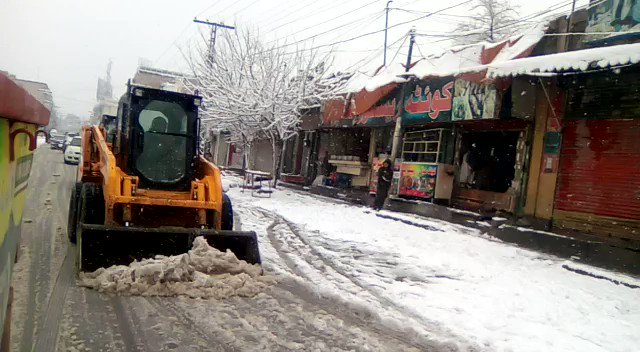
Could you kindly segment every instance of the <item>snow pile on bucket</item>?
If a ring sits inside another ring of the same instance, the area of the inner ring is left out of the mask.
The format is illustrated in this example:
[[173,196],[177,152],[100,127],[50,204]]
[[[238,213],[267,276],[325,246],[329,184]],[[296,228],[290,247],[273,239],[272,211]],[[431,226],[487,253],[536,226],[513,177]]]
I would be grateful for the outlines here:
[[210,298],[221,299],[233,296],[252,297],[276,282],[273,277],[261,275],[262,271],[260,265],[248,263],[239,259],[230,251],[222,252],[210,246],[203,237],[196,237],[192,248],[188,253],[175,256],[157,256],[153,259],[147,259],[140,261],[136,261],[127,266],[118,265],[107,268],[101,268],[91,273],[80,273],[79,285],[103,292],[121,295],[162,296],[175,296],[180,295],[196,298]]

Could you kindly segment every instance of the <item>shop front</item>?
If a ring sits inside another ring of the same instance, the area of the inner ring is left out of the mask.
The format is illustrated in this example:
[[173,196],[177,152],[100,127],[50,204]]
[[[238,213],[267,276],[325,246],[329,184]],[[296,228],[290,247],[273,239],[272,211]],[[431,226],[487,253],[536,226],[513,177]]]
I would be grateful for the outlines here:
[[453,79],[436,79],[427,81],[416,81],[409,83],[406,89],[407,94],[404,99],[402,124],[405,132],[403,138],[399,158],[396,157],[394,179],[390,192],[393,197],[405,198],[448,203],[451,197],[454,172],[452,163],[454,142],[453,125],[451,121],[452,111]]
[[404,101],[403,125],[405,133],[403,138],[400,157],[396,164],[395,184],[391,187],[393,194],[398,197],[429,200],[472,210],[491,208],[513,213],[517,210],[522,185],[524,160],[527,152],[526,145],[530,123],[528,119],[519,118],[512,113],[513,103],[511,82],[502,81],[483,84],[462,78],[438,78],[412,82],[407,88],[408,93]]
[[[454,187],[453,205],[472,210],[499,210],[515,214],[518,207],[522,182],[524,161],[527,152],[526,147],[529,127],[531,123],[527,120],[517,118],[513,112],[512,96],[513,86],[509,85],[507,89],[500,89],[494,84],[482,84],[458,78],[455,83],[452,119],[455,124],[457,139],[455,152],[457,175]],[[500,82],[503,87],[505,82]]]
[[555,195],[553,218],[555,226],[574,229],[604,236],[627,240],[640,241],[640,112],[638,86],[640,71],[636,65],[618,72],[605,72],[581,75],[566,82],[567,100],[566,116],[562,124],[562,145],[560,149],[557,189]]
[[393,135],[394,116],[397,108],[396,103],[399,88],[398,84],[389,84],[371,92],[365,90],[340,99],[331,100],[326,103],[322,127],[319,132],[319,142],[318,155],[321,172],[324,176],[323,183],[327,185],[345,188],[361,188],[375,191],[376,172],[378,167],[390,152]]

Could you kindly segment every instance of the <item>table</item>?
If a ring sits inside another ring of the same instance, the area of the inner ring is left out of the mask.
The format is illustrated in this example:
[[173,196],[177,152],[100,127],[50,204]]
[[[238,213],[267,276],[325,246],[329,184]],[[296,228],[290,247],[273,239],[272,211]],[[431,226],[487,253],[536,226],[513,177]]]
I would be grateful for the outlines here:
[[[252,196],[258,196],[256,195],[267,194],[269,198],[273,192],[269,182],[267,182],[267,189],[264,189],[262,183],[264,181],[268,181],[272,180],[272,175],[268,172],[253,170],[248,169],[244,171],[244,176],[242,193],[247,188],[251,188],[252,192]],[[258,186],[256,188],[256,182],[258,182]]]

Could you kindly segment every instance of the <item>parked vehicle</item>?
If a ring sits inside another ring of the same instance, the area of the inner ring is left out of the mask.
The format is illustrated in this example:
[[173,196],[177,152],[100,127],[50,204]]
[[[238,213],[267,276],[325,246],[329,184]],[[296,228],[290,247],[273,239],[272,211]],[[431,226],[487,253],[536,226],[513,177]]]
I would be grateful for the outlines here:
[[67,146],[70,144],[74,137],[80,136],[79,135],[79,133],[66,133],[64,139],[64,141],[62,149],[64,151],[66,151]]
[[50,144],[50,148],[56,150],[63,150],[64,144],[64,136],[55,134],[51,134],[49,141]]
[[71,142],[65,147],[63,156],[65,164],[79,164],[81,156],[81,137],[77,136],[72,138]]

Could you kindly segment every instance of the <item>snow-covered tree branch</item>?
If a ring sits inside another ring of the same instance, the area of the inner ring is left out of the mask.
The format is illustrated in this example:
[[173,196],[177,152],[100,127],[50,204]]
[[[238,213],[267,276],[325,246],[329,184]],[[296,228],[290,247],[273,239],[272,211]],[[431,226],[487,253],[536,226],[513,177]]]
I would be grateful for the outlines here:
[[232,139],[244,144],[245,150],[249,150],[253,141],[257,139],[269,139],[273,148],[273,175],[277,179],[281,161],[282,148],[286,140],[296,135],[304,110],[336,95],[346,81],[335,76],[328,76],[328,70],[331,65],[329,56],[319,57],[316,51],[296,48],[277,46],[266,47],[257,34],[248,30],[226,31],[220,35],[215,48],[215,56],[211,57],[208,46],[204,41],[193,47],[186,56],[195,77],[187,82],[191,89],[197,90],[204,100],[201,116],[205,129],[214,128],[229,131]]
[[470,11],[472,19],[457,26],[455,32],[454,41],[458,44],[470,44],[483,41],[492,42],[496,42],[505,39],[518,30],[520,25],[517,20],[518,14],[517,7],[511,4],[509,0],[476,0]]

